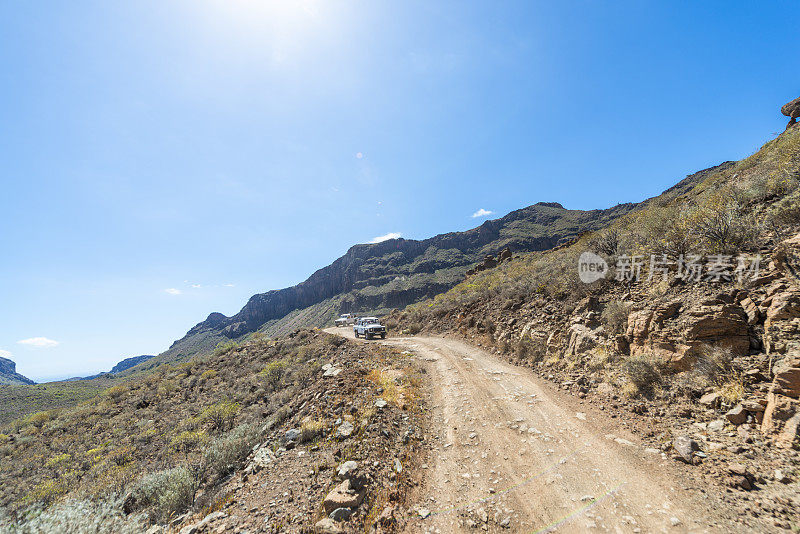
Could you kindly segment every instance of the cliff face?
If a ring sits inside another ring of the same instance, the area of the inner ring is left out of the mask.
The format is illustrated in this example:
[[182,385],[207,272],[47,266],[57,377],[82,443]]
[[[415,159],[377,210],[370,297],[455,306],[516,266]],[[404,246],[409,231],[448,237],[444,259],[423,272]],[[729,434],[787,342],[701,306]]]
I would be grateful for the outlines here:
[[16,364],[11,360],[0,357],[0,384],[8,384],[12,385],[27,384],[35,384],[35,382],[16,372]]
[[196,348],[186,349],[201,337],[227,338],[234,339],[257,330],[267,323],[335,297],[340,297],[339,312],[357,312],[399,307],[427,298],[446,290],[462,280],[467,269],[488,254],[495,254],[509,246],[513,252],[547,250],[588,230],[600,228],[634,208],[634,204],[624,204],[605,210],[568,210],[556,203],[540,203],[510,213],[503,218],[488,221],[469,231],[443,234],[424,240],[394,239],[379,243],[355,245],[331,264],[315,272],[305,281],[295,286],[253,295],[239,313],[231,317],[214,312],[171,346],[170,352],[197,352]]

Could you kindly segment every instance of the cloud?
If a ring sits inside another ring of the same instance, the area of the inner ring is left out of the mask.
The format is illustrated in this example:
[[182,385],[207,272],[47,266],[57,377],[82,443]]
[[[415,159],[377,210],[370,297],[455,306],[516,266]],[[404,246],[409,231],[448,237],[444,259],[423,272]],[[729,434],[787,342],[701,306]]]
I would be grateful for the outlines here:
[[358,159],[362,159],[364,156],[362,152],[357,152],[355,156]]
[[481,208],[477,211],[470,216],[473,218],[485,217],[493,214],[493,211]]
[[226,283],[222,285],[225,287],[235,287],[235,284],[231,283]]
[[197,289],[202,288],[202,285],[200,284],[192,284],[191,287]]
[[51,348],[59,345],[59,342],[45,337],[35,337],[21,340],[16,343],[20,344],[38,348]]
[[174,288],[168,288],[163,291],[171,295],[179,295],[182,293],[181,290]]
[[12,357],[12,353],[9,351],[4,350],[0,349],[0,357],[9,359]]
[[375,237],[368,242],[373,244],[382,242],[388,240],[400,238],[402,234],[398,232],[391,232],[381,236]]

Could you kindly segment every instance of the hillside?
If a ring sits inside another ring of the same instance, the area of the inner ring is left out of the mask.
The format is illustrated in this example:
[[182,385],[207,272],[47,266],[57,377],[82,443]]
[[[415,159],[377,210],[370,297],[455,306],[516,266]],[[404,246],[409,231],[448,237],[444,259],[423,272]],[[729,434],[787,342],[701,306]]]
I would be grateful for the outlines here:
[[35,382],[16,372],[16,363],[9,359],[0,357],[0,385],[7,385],[34,384]]
[[[347,506],[347,518],[337,520],[350,531],[364,531],[381,520],[383,512],[404,503],[415,479],[413,466],[423,457],[420,447],[427,424],[417,393],[421,378],[409,356],[378,345],[357,344],[322,332],[305,330],[278,340],[254,339],[238,348],[217,351],[214,355],[173,366],[163,365],[153,372],[116,385],[75,408],[37,412],[4,427],[0,439],[0,532],[145,532],[153,524],[158,532],[177,532],[204,518],[225,519],[232,531],[307,531],[317,522],[330,523],[331,502]],[[338,489],[344,483],[357,490],[358,502],[350,505]]]
[[181,360],[196,354],[206,353],[222,342],[241,339],[252,332],[261,331],[269,335],[281,334],[303,326],[321,326],[328,323],[339,313],[380,312],[410,304],[443,292],[461,281],[470,266],[490,254],[496,254],[507,247],[516,252],[546,250],[588,231],[602,228],[634,207],[630,204],[619,205],[609,209],[587,211],[569,210],[556,203],[540,203],[515,211],[497,220],[490,220],[471,230],[444,234],[423,240],[393,239],[381,243],[355,245],[330,265],[315,272],[305,281],[292,287],[254,295],[239,313],[231,317],[218,313],[212,313],[163,353],[142,367],[148,367],[164,362]]

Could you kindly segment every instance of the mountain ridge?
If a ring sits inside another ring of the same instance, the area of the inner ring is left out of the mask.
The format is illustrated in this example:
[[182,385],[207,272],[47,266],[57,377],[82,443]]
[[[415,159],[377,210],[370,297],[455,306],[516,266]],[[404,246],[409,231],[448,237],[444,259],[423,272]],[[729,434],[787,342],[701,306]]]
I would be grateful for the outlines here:
[[15,385],[26,384],[31,385],[36,383],[34,381],[16,372],[16,363],[9,359],[0,357],[0,385]]
[[469,267],[490,254],[496,254],[508,246],[514,253],[547,250],[576,237],[584,232],[598,229],[635,208],[633,203],[620,204],[606,209],[586,210],[567,210],[558,202],[541,202],[513,211],[498,219],[488,220],[470,230],[440,234],[421,240],[398,238],[372,244],[355,244],[330,264],[317,270],[302,282],[294,286],[253,295],[239,312],[229,317],[214,311],[173,343],[169,349],[144,366],[149,367],[161,362],[178,360],[213,350],[218,344],[239,339],[256,331],[264,331],[268,334],[286,331],[287,325],[298,326],[290,317],[304,315],[305,326],[323,326],[337,313],[368,311],[373,312],[404,306],[443,292],[461,281]]

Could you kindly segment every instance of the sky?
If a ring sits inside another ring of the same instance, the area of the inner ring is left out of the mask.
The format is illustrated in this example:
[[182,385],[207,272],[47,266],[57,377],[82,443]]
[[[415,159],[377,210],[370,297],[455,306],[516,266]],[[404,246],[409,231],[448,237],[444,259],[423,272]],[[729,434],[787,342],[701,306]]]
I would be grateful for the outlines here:
[[37,381],[96,373],[132,355],[159,353],[213,311],[234,315],[252,294],[296,284],[358,243],[399,236],[415,239],[465,229],[539,201],[556,201],[571,209],[603,208],[656,195],[693,171],[752,153],[786,126],[779,106],[800,95],[796,6],[790,2],[556,2],[201,0],[114,2],[3,2],[0,12],[0,355],[15,360],[19,372]]

